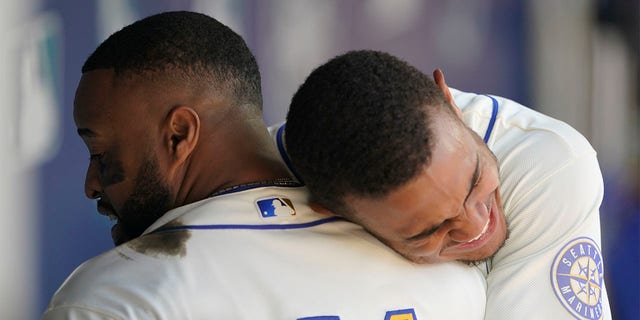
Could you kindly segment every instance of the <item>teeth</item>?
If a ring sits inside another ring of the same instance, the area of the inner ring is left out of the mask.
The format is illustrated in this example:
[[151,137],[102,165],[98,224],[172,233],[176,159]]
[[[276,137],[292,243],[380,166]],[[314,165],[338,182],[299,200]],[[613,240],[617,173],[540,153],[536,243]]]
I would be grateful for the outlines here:
[[467,243],[472,242],[477,240],[483,235],[484,235],[488,228],[490,220],[490,218],[489,218],[483,228],[481,232],[475,237],[467,242]]

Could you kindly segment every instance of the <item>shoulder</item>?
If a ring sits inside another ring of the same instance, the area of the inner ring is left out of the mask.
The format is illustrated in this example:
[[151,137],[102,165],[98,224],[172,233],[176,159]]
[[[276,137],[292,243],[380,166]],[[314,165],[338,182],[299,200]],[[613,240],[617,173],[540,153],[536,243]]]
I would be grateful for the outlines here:
[[[501,181],[505,190],[503,195],[508,198],[511,191],[519,196],[524,195],[537,186],[552,184],[567,184],[561,179],[568,179],[574,183],[589,181],[583,188],[592,188],[586,193],[591,194],[602,187],[601,174],[596,152],[587,139],[578,131],[566,123],[546,115],[508,99],[495,96],[489,96],[498,104],[498,112],[490,139],[487,144],[498,159],[501,173]],[[572,200],[572,193],[570,188],[563,195],[567,200]],[[475,112],[479,107],[471,104],[470,111]],[[522,186],[522,190],[516,190],[516,186]],[[587,191],[581,188],[575,188],[575,190]]]
[[469,93],[452,89],[452,93],[457,104],[462,111],[465,123],[477,132],[486,128],[486,123],[494,114],[492,109],[496,106],[495,122],[488,145],[495,153],[499,148],[508,148],[524,141],[538,142],[556,151],[566,150],[568,157],[572,154],[577,155],[588,153],[595,154],[595,152],[585,137],[575,129],[564,122],[541,113],[512,100],[500,96]]
[[105,288],[112,287],[114,282],[118,281],[117,277],[121,276],[119,264],[125,258],[118,255],[117,250],[113,249],[83,263],[73,271],[56,292],[50,302],[43,318],[47,319],[51,318],[55,318],[63,314],[70,318],[74,314],[78,314],[91,315],[95,317],[109,319],[121,319],[123,315],[112,306],[106,305],[100,296],[104,294]]
[[[93,308],[126,319],[154,318],[183,319],[215,315],[222,318],[243,315],[248,319],[266,318],[295,319],[300,317],[300,312],[311,314],[338,313],[345,318],[371,318],[372,313],[384,308],[395,311],[397,304],[413,306],[417,316],[447,314],[453,319],[470,319],[484,314],[486,283],[482,274],[475,268],[457,263],[418,266],[405,260],[357,225],[313,212],[307,205],[307,191],[303,188],[263,187],[215,197],[179,211],[168,212],[191,231],[185,256],[171,258],[157,252],[150,237],[165,235],[174,239],[176,229],[146,235],[85,263],[68,279],[52,301],[50,312],[71,306],[77,308]],[[275,198],[293,209],[282,212],[267,210]],[[467,301],[467,308],[452,310],[447,309],[448,303],[456,299]],[[376,310],[362,308],[362,301]]]
[[62,314],[67,316],[63,318],[116,319],[126,319],[135,316],[141,319],[154,318],[150,312],[157,312],[156,303],[157,298],[155,288],[161,287],[165,282],[167,268],[160,268],[148,259],[144,259],[143,255],[137,255],[125,244],[108,251],[85,262],[73,271],[56,292],[50,302],[44,316],[54,318]]
[[[452,91],[455,100],[463,114],[464,121],[468,126],[482,137],[487,137],[486,143],[499,160],[501,172],[501,180],[512,179],[519,181],[533,173],[542,180],[543,176],[552,175],[562,169],[576,165],[582,166],[583,174],[600,176],[599,166],[596,159],[596,152],[586,138],[574,128],[562,121],[543,114],[512,100],[497,96],[468,93],[453,89]],[[589,163],[586,167],[581,164]]]

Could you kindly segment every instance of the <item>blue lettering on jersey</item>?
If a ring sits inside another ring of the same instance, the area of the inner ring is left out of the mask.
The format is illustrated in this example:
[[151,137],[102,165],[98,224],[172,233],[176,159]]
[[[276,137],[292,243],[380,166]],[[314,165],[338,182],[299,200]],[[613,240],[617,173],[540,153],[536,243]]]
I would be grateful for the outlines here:
[[310,317],[299,318],[296,320],[340,320],[340,317],[338,316],[314,316]]
[[263,218],[269,218],[279,216],[286,216],[295,215],[296,213],[295,209],[291,200],[287,198],[279,197],[270,197],[257,200],[256,203],[258,210]]
[[603,262],[599,249],[594,241],[585,237],[581,237],[572,240],[561,249],[557,255],[552,265],[551,272],[551,280],[556,296],[562,304],[571,314],[579,319],[592,320],[601,319],[603,315],[603,310],[601,305],[603,281]]
[[385,320],[417,320],[417,318],[414,309],[401,309],[403,310],[398,310],[388,311],[385,316]]

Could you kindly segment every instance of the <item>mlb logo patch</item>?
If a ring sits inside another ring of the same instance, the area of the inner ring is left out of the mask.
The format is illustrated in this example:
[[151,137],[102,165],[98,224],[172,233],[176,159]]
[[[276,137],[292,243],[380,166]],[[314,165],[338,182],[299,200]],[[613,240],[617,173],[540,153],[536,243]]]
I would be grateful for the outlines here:
[[297,214],[291,200],[287,198],[281,197],[270,197],[257,200],[256,203],[257,208],[260,213],[261,217],[266,218],[281,216],[289,216]]
[[414,310],[412,309],[402,309],[404,310],[400,310],[388,311],[385,316],[385,320],[417,320],[417,318]]

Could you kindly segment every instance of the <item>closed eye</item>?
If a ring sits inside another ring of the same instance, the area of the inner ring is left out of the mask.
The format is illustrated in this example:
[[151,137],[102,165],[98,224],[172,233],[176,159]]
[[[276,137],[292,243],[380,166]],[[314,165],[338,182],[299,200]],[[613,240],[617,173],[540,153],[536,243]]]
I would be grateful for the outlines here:
[[424,231],[416,235],[407,238],[408,241],[414,241],[423,240],[429,237],[435,233],[440,227],[443,224],[439,224],[439,225]]
[[467,200],[475,188],[480,182],[481,178],[481,174],[479,156],[477,153],[476,161],[476,165],[470,181],[470,185],[469,190],[463,202],[464,204]]

